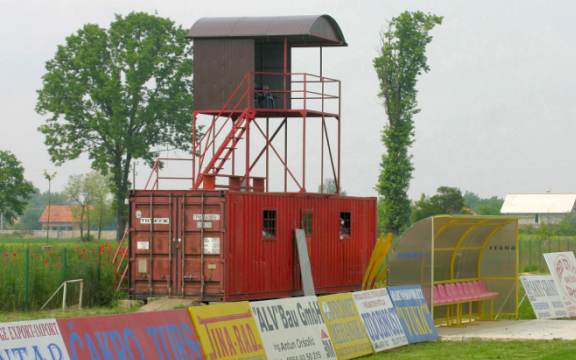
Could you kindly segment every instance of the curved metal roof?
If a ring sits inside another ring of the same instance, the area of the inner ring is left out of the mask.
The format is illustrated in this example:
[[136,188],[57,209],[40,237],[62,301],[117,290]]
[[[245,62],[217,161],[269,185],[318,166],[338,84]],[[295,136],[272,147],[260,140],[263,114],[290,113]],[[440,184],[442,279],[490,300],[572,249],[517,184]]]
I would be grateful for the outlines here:
[[337,22],[330,15],[312,15],[308,16],[288,16],[266,17],[226,17],[202,18],[195,22],[187,36],[192,39],[207,38],[265,38],[270,39],[287,37],[291,46],[347,46],[344,36]]

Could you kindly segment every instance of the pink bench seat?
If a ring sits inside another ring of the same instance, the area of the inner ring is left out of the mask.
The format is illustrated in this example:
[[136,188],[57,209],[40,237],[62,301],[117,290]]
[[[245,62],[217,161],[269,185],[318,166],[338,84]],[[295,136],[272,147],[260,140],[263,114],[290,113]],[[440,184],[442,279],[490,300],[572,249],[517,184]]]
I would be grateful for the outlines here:
[[434,285],[434,305],[444,305],[461,303],[487,300],[496,298],[499,294],[488,290],[485,283],[482,281],[467,281],[463,282],[457,282],[442,284],[438,284]]
[[[493,313],[494,299],[500,294],[488,290],[484,281],[475,280],[477,281],[460,281],[434,285],[433,306],[447,306],[446,313],[446,321],[449,327],[452,321],[452,305],[456,306],[455,314],[456,324],[462,324],[462,316],[463,304],[469,304],[468,309],[468,320],[472,322],[472,302],[490,301],[490,312],[489,319],[493,319]],[[481,318],[484,306],[478,305],[479,318]]]

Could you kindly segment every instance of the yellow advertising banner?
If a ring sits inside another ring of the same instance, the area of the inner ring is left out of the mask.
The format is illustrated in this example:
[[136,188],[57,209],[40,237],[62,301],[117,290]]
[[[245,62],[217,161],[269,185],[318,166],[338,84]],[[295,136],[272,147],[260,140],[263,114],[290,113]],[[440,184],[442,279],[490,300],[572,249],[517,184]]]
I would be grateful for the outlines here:
[[205,355],[207,359],[235,359],[254,360],[267,359],[261,338],[251,312],[251,308],[249,302],[238,302],[236,303],[225,303],[206,306],[197,306],[188,308]]
[[350,359],[367,355],[373,353],[371,342],[368,336],[363,322],[356,307],[353,297],[351,293],[344,293],[318,297],[318,302],[338,359]]

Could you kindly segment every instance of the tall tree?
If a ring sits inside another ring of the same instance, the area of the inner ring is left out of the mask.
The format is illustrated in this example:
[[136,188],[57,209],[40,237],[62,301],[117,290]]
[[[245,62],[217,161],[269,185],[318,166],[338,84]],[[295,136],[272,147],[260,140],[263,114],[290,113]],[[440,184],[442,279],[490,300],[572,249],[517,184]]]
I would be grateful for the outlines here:
[[86,175],[85,180],[87,190],[90,194],[90,202],[87,210],[89,219],[92,219],[87,226],[94,226],[97,230],[97,239],[100,241],[102,230],[106,222],[109,222],[110,218],[108,215],[110,207],[109,204],[109,191],[107,185],[108,179],[97,172],[93,171]]
[[[75,206],[72,210],[73,215],[79,224],[81,241],[82,240],[90,239],[90,223],[88,210],[92,199],[92,195],[89,190],[85,175],[71,175],[69,178],[66,186],[64,192],[68,198]],[[84,229],[87,229],[87,237],[84,236]]]
[[126,210],[125,201],[129,188],[129,170],[133,160],[141,158],[151,162],[156,154],[154,150],[156,146],[165,145],[185,150],[190,148],[192,96],[192,63],[190,55],[190,44],[186,38],[186,31],[168,19],[143,13],[132,13],[124,17],[118,15],[107,29],[94,24],[87,24],[74,34],[67,37],[64,45],[59,46],[53,59],[47,61],[42,88],[38,91],[37,112],[50,116],[39,129],[46,137],[45,141],[53,161],[58,164],[87,153],[93,167],[105,175],[111,174],[111,189],[114,196],[118,234],[122,231],[126,222]]
[[[108,179],[96,171],[89,172],[91,173],[70,176],[64,192],[70,202],[76,205],[73,209],[73,213],[80,226],[81,239],[91,239],[90,234],[91,228],[95,227],[98,233],[97,237],[100,241],[102,228],[109,219],[107,212],[109,209],[108,199],[109,193],[107,185]],[[84,230],[86,230],[86,238],[84,235]]]
[[419,12],[404,12],[390,21],[388,30],[383,34],[380,55],[373,60],[380,84],[380,96],[383,100],[389,123],[383,129],[382,140],[387,150],[380,164],[381,170],[376,188],[380,196],[379,209],[382,230],[398,233],[407,227],[410,222],[410,201],[407,194],[413,169],[409,148],[414,140],[414,126],[413,117],[419,110],[417,106],[417,78],[424,72],[429,71],[426,54],[426,46],[433,40],[429,34],[435,25],[441,24],[443,17]]
[[6,221],[11,225],[17,217],[22,214],[29,198],[34,193],[34,188],[31,183],[24,178],[24,168],[12,152],[0,150],[0,214],[3,218],[2,221]]

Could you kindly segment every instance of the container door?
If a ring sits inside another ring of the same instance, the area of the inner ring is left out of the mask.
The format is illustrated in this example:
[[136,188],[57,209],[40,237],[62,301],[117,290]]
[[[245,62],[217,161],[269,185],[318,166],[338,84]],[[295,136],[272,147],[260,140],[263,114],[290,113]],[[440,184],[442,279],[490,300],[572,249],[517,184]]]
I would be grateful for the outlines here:
[[201,193],[188,196],[179,197],[179,212],[178,231],[179,237],[176,278],[180,295],[198,297],[201,301],[208,300],[220,300],[223,295],[223,246],[225,232],[224,225],[224,198],[218,195]]
[[173,273],[172,264],[175,221],[176,200],[172,195],[168,194],[164,196],[145,196],[135,197],[131,203],[130,235],[131,239],[130,272],[131,291],[138,294],[157,295],[173,295]]

